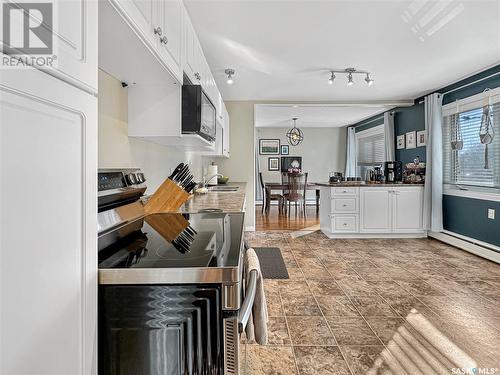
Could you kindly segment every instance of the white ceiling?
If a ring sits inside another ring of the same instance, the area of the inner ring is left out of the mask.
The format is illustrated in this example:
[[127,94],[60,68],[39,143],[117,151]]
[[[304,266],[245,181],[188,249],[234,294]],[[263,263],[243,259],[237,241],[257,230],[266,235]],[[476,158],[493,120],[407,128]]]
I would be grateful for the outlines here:
[[347,106],[341,105],[326,105],[300,104],[296,105],[288,104],[257,104],[255,107],[254,119],[256,127],[277,127],[290,128],[292,125],[292,118],[297,117],[297,127],[302,128],[318,127],[322,128],[327,127],[340,127],[355,123],[361,119],[367,118],[393,108],[393,106],[373,105],[353,105]]
[[[225,100],[363,101],[412,99],[500,62],[500,0],[394,0],[390,1],[284,0],[184,0],[215,78]],[[356,85],[347,88],[345,77],[338,76],[334,85],[327,85],[328,69],[352,67],[371,71],[375,82],[370,88],[363,81],[364,76],[355,76]],[[234,86],[225,84],[224,69],[229,67],[236,69]]]

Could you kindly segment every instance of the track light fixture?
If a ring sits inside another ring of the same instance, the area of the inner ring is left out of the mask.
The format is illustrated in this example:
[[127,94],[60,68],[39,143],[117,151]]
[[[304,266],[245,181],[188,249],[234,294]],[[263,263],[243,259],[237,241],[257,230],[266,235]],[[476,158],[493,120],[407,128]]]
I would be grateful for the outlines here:
[[369,73],[366,74],[365,82],[369,85],[367,86],[371,86],[373,83],[374,82],[373,79],[370,78]]
[[226,84],[232,85],[234,82],[233,77],[232,77],[235,73],[234,69],[233,69],[227,68],[229,69],[225,69],[225,73],[227,76]]
[[351,87],[354,83],[353,75],[356,74],[366,74],[366,78],[364,79],[368,86],[372,85],[374,81],[370,76],[371,73],[367,71],[363,70],[358,70],[354,68],[346,68],[344,69],[333,69],[328,72],[330,72],[330,76],[328,80],[328,84],[332,85],[333,84],[336,77],[335,73],[340,73],[347,74],[347,85]]
[[354,83],[353,79],[352,72],[349,72],[348,75],[348,80],[347,84],[348,86],[352,86]]
[[331,85],[333,84],[336,77],[334,72],[332,70],[330,73],[330,77],[328,81],[328,84]]

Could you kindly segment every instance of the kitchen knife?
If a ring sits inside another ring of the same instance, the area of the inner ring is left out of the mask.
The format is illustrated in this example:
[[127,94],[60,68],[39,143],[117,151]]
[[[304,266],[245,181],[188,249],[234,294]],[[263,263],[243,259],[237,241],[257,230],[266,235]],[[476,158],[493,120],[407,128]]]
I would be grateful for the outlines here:
[[180,163],[174,170],[170,176],[168,178],[172,180],[174,180],[175,177],[180,171],[184,166],[184,163]]
[[193,176],[191,175],[189,175],[184,181],[182,185],[183,188],[186,189],[186,187],[190,184],[193,179]]
[[189,167],[188,165],[184,165],[184,166],[179,173],[176,178],[177,182],[181,183],[182,182],[184,178],[186,178],[189,173],[190,175]]

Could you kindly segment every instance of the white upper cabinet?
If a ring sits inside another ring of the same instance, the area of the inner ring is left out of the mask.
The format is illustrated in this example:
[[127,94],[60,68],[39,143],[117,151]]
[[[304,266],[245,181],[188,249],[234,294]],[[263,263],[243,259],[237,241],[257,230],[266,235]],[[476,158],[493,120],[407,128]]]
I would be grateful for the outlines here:
[[182,64],[181,60],[182,40],[182,5],[181,0],[111,0],[113,4],[127,21],[141,37],[143,41],[151,51],[178,81],[182,83]]
[[111,0],[123,16],[125,16],[129,22],[134,28],[137,33],[142,37],[145,42],[152,46],[155,44],[154,28],[160,25],[154,25],[153,14],[155,10],[155,4],[153,0]]
[[224,130],[223,137],[223,156],[228,157],[230,156],[230,118],[225,105],[222,102],[223,106]]
[[[97,82],[98,32],[97,28],[98,18],[97,1],[73,0],[75,1],[56,1],[52,3],[53,52],[45,56],[55,57],[52,67],[45,67],[40,69],[92,94],[97,93]],[[34,10],[29,12],[29,22],[44,24],[44,14]],[[3,48],[5,54],[16,54],[16,47],[20,48],[24,46],[17,46],[15,39],[12,35],[9,45],[14,49],[10,49],[7,45]],[[11,13],[12,26],[20,20]],[[5,7],[0,7],[0,18]],[[37,3],[25,3],[28,7]],[[41,21],[35,17],[41,13]],[[18,25],[20,31],[23,25]],[[5,5],[9,3],[4,1]]]
[[155,1],[156,9],[153,17],[156,30],[156,41],[157,49],[163,59],[170,68],[173,74],[182,83],[182,65],[181,61],[183,18],[183,7],[180,0],[164,0],[162,1]]
[[[0,326],[2,344],[0,348],[0,374],[24,375],[45,374],[96,374],[97,274],[97,97],[35,69],[19,69],[0,76],[0,191],[0,220],[2,224],[2,237],[0,243],[0,299],[1,303]],[[36,187],[31,184],[13,183],[28,179],[36,182]]]

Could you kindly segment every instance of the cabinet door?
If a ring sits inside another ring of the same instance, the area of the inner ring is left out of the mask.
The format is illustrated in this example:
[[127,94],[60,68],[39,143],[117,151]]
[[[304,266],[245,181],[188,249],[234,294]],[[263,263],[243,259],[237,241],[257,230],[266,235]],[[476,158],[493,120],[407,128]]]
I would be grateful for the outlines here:
[[[98,6],[97,1],[73,0],[75,1],[56,1],[52,3],[53,31],[52,35],[54,63],[51,67],[44,67],[43,70],[78,87],[91,93],[97,93],[97,76],[98,42],[97,26],[98,22]],[[11,36],[11,50],[6,44],[4,48],[5,53],[15,53],[16,40],[23,36],[13,32]],[[23,30],[23,25],[19,24],[22,19],[11,13],[11,30]],[[44,22],[44,14],[29,11],[30,23]],[[3,15],[4,8],[0,6],[0,20]],[[41,14],[42,20],[40,21],[36,18],[35,14]],[[25,5],[37,5],[32,2]],[[0,45],[4,42],[0,37]]]
[[386,233],[391,231],[391,193],[386,189],[375,187],[370,187],[372,188],[360,189],[360,231],[367,233]]
[[96,219],[97,213],[97,98],[40,71],[24,69],[20,71],[13,70],[0,76],[0,219],[2,226],[0,249],[0,299],[1,303],[0,326],[0,373],[16,375],[37,374],[95,374],[95,359],[92,354],[96,347],[97,279]]
[[227,157],[231,156],[230,155],[230,117],[224,104],[223,102],[224,119],[224,123],[223,142],[223,155]]
[[181,51],[182,33],[182,5],[180,0],[164,0],[162,1],[154,1],[157,8],[154,18],[155,20],[158,16],[158,23],[162,30],[162,34],[156,38],[159,55],[173,75],[182,83]]
[[197,81],[195,76],[196,68],[196,54],[195,50],[196,46],[196,37],[195,32],[188,14],[186,9],[183,6],[184,41],[183,45],[184,61],[184,72],[190,79],[194,84],[196,80]]
[[161,27],[160,20],[158,19],[154,19],[153,15],[156,10],[155,3],[153,0],[111,0],[121,13],[123,13],[128,20],[133,26],[134,28],[141,36],[151,47],[155,45],[158,35],[154,33],[155,28]]
[[419,187],[412,188],[412,187],[393,188],[393,202],[392,206],[393,218],[393,232],[413,232],[422,230],[423,195],[423,188]]

